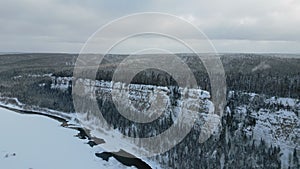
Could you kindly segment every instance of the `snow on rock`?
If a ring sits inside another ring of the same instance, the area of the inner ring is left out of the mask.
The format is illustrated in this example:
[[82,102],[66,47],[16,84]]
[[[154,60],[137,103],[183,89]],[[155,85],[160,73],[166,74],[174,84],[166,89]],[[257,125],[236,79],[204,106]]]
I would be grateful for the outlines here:
[[58,78],[52,77],[51,89],[55,89],[66,90],[69,88],[71,88],[71,82],[73,78],[71,77],[56,77]]
[[[262,138],[269,146],[278,146],[281,148],[282,156],[281,155],[282,168],[287,168],[289,155],[293,153],[294,149],[300,145],[300,120],[295,111],[300,111],[296,109],[300,104],[298,99],[288,98],[273,97],[259,96],[264,99],[262,100],[265,104],[270,106],[261,107],[258,111],[251,109],[251,104],[247,105],[242,105],[236,108],[236,116],[240,116],[240,121],[242,122],[239,126],[242,131],[246,132],[246,135],[252,137],[258,144]],[[250,125],[246,126],[242,123],[246,120],[242,120],[248,115],[255,120],[255,125]],[[253,101],[253,97],[258,96],[257,94],[249,93],[244,93],[242,92],[238,94],[250,96],[249,101]]]
[[265,102],[271,104],[275,104],[280,105],[293,107],[294,106],[298,103],[299,105],[299,100],[290,98],[284,98],[278,97],[280,98],[275,97],[271,97],[271,98],[265,100]]

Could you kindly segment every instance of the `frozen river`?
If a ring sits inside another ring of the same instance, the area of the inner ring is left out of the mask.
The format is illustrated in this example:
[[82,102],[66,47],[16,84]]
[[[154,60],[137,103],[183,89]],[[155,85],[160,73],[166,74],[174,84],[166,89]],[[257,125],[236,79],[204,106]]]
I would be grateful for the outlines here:
[[91,148],[87,143],[86,145],[87,140],[82,140],[73,137],[78,134],[78,131],[67,128],[61,127],[61,123],[53,119],[38,115],[32,115],[20,114],[0,107],[0,126],[1,130],[0,143],[0,169],[57,169],[61,168],[68,169],[85,169],[120,168],[135,168],[125,166],[112,157],[109,161],[105,161],[95,156],[95,153],[101,152],[100,148],[98,147]]

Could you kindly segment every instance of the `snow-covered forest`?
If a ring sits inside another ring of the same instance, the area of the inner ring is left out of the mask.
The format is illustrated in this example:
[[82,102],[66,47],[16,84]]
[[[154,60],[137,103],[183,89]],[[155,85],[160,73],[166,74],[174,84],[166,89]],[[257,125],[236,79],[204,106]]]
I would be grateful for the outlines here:
[[[211,90],[209,78],[199,58],[185,54],[179,56],[192,70],[200,87],[185,91],[191,97],[197,96],[197,101],[189,103],[198,116],[190,133],[175,147],[164,153],[144,160],[154,162],[165,168],[289,168],[298,169],[300,165],[300,121],[299,117],[300,111],[300,56],[284,57],[268,55],[248,54],[225,54],[220,57],[225,68],[227,86],[226,103],[223,116],[219,118],[220,122],[206,142],[199,142],[199,138],[205,122],[209,117],[211,100],[210,96]],[[166,109],[158,119],[150,123],[142,124],[133,122],[123,117],[116,108],[112,100],[111,93],[113,86],[123,86],[122,82],[111,82],[112,76],[117,66],[127,55],[113,55],[106,58],[100,66],[95,82],[87,77],[79,79],[72,78],[73,69],[76,59],[76,55],[66,54],[22,54],[18,55],[1,56],[0,63],[0,101],[3,106],[15,106],[20,109],[44,112],[72,120],[75,110],[73,103],[73,98],[82,96],[72,96],[72,83],[81,80],[86,92],[93,94],[97,99],[98,105],[105,118],[111,125],[113,129],[131,137],[148,137],[156,135],[166,130],[175,122],[181,104],[186,104],[181,99],[183,89],[177,86],[176,81],[167,73],[157,70],[149,70],[140,72],[133,80],[129,86],[130,92],[127,96],[136,109],[145,109],[149,106],[153,91],[160,92],[166,99]],[[85,97],[81,105],[77,105],[84,110],[89,104],[89,97]]]

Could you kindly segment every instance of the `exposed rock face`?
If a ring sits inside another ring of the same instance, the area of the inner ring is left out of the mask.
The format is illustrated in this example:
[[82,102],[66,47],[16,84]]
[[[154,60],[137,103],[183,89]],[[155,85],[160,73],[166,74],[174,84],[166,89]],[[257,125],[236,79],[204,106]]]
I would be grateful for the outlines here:
[[[260,168],[264,167],[271,168],[286,168],[299,165],[297,152],[298,152],[297,146],[300,145],[300,127],[299,112],[300,103],[299,99],[270,97],[253,93],[249,93],[234,91],[230,91],[228,95],[228,104],[221,124],[216,123],[216,126],[205,126],[205,123],[211,118],[210,114],[214,112],[213,103],[209,100],[210,96],[209,92],[199,89],[184,89],[176,87],[163,87],[151,85],[130,84],[128,85],[118,82],[94,81],[86,79],[80,79],[76,82],[82,85],[83,96],[96,97],[104,116],[115,128],[119,130],[125,135],[133,137],[150,137],[158,134],[164,131],[174,123],[179,111],[181,111],[185,108],[198,116],[193,116],[195,123],[193,128],[189,135],[179,145],[167,152],[159,156],[154,157],[166,166],[178,168],[187,167],[198,167],[209,168],[225,166],[245,167],[249,168],[254,167]],[[163,112],[156,121],[146,124],[135,123],[123,117],[117,112],[122,111],[127,111],[137,113],[145,113],[157,99],[154,93],[161,94],[164,98],[162,102],[164,106]],[[65,86],[67,78],[55,78],[55,84]],[[119,103],[112,100],[112,93],[115,89],[120,95]],[[206,129],[210,130],[209,138],[203,140],[203,133]],[[119,107],[131,105],[130,109],[117,109],[115,104],[120,104]],[[179,158],[184,157],[188,162],[182,162]],[[188,99],[182,100],[182,95],[186,95]],[[297,156],[293,157],[294,151],[295,151]],[[186,105],[183,109],[182,105]],[[245,163],[248,159],[249,163]],[[63,90],[62,87],[57,87]],[[239,161],[240,158],[244,159]]]

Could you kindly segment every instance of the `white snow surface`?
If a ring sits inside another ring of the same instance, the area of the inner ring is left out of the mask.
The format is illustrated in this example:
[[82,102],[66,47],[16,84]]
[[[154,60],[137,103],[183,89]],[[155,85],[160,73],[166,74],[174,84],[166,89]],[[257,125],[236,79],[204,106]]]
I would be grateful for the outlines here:
[[88,140],[81,140],[74,137],[78,132],[78,131],[71,129],[60,127],[60,123],[52,119],[43,116],[33,115],[25,115],[16,113],[12,111],[0,108],[0,117],[1,121],[0,126],[2,129],[0,143],[0,169],[19,169],[23,168],[30,169],[28,168],[37,169],[35,168],[48,169],[62,168],[67,169],[81,169],[85,168],[90,169],[98,169],[105,168],[109,169],[130,168],[136,168],[134,167],[128,167],[123,165],[113,158],[110,158],[108,162],[101,159],[95,156],[95,152],[101,152],[101,148],[97,147],[92,148],[87,144],[84,143]]
[[[68,124],[73,126],[73,127],[81,127],[81,124],[79,124],[77,117],[75,113],[69,114],[64,112],[53,110],[52,109],[41,108],[36,106],[28,106],[20,102],[19,101],[17,98],[0,97],[0,106],[11,108],[17,110],[33,111],[32,112],[36,112],[44,115],[53,115],[68,120]],[[92,136],[95,136],[106,141],[106,143],[97,146],[99,150],[96,152],[119,151],[121,149],[115,148],[115,147],[120,147],[120,143],[122,146],[125,146],[124,149],[126,149],[129,150],[129,149],[126,148],[130,147],[130,150],[131,148],[137,148],[135,146],[127,143],[122,143],[124,140],[120,140],[119,144],[118,145],[116,145],[116,142],[113,142],[113,143],[109,141],[113,139],[108,139],[102,135],[99,135],[99,133],[97,131],[91,131]],[[152,169],[160,169],[162,167],[158,163],[149,159],[141,158],[142,160],[147,163]],[[121,134],[117,131],[111,131],[109,133],[107,133],[108,135],[116,135],[116,132],[117,134]],[[7,111],[9,111],[0,107],[0,119],[6,119],[1,117],[1,111],[2,109]],[[105,163],[105,169],[107,165],[109,167],[113,168],[114,166],[110,164],[107,164]],[[110,163],[112,159],[112,160],[117,162],[114,158],[110,158]],[[9,152],[4,152],[4,153],[7,153],[4,156],[8,154],[9,155]],[[30,133],[30,137],[35,137],[35,136],[31,136],[31,133]],[[10,111],[11,113],[15,113],[13,111]],[[0,152],[0,158],[2,154],[1,154],[2,152]],[[76,135],[76,131],[74,130],[75,131],[75,134],[72,135]],[[78,138],[72,138],[72,139],[78,139]],[[0,146],[1,146],[1,141],[0,141]],[[1,150],[1,147],[0,147],[0,151],[3,151]],[[2,169],[0,164],[0,169]],[[79,153],[80,151],[78,151]],[[113,162],[112,164],[114,164]],[[101,168],[100,166],[99,168]],[[120,166],[119,168],[121,168]],[[133,167],[134,169],[135,167]],[[44,117],[47,118],[47,117]],[[1,123],[1,120],[0,123]],[[124,168],[125,166],[123,167]]]

